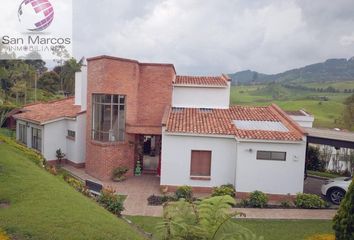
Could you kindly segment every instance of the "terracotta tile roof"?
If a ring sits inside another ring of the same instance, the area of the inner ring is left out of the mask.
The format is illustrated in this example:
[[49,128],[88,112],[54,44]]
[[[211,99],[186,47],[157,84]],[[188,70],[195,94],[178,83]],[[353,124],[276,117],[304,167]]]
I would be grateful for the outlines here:
[[[171,108],[166,124],[166,132],[205,134],[228,135],[233,135],[238,138],[245,139],[283,140],[294,141],[300,141],[304,135],[304,131],[279,108],[275,105],[264,107],[256,107],[234,106],[227,109],[210,109],[188,108]],[[289,130],[285,132],[283,131],[247,130],[237,128],[233,122],[234,120],[257,121],[265,121],[280,122]]]
[[25,120],[42,124],[46,122],[54,120],[65,117],[76,117],[81,112],[81,107],[74,105],[74,98],[70,97],[72,98],[68,98],[49,102],[33,104],[25,106],[21,109],[22,113],[16,114],[13,116],[18,119]]
[[223,86],[227,86],[227,81],[229,81],[229,77],[225,75],[219,76],[179,76],[177,75],[175,80],[174,85],[187,85],[206,86],[219,86],[217,87]]

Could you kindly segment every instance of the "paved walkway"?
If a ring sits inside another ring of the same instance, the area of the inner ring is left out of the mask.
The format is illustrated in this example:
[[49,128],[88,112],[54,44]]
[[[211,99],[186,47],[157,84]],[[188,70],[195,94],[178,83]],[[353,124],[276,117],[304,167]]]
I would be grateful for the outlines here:
[[160,187],[160,178],[156,176],[150,175],[137,176],[128,178],[124,182],[101,181],[87,174],[84,169],[81,168],[79,169],[69,165],[65,165],[63,168],[71,173],[75,176],[83,180],[89,179],[102,184],[106,188],[110,187],[114,189],[118,194],[123,195],[128,195],[124,203],[125,210],[122,214],[127,215],[155,216],[162,216],[162,206],[149,206],[147,203],[147,198],[151,195],[161,195],[159,185]]
[[[160,184],[160,178],[152,175],[146,175],[135,177],[131,177],[122,182],[104,181],[100,181],[87,174],[84,169],[79,169],[66,164],[63,168],[70,172],[74,175],[84,180],[88,179],[96,181],[100,183],[105,187],[110,187],[116,190],[117,194],[128,195],[124,203],[125,208],[124,215],[156,216],[162,216],[163,211],[162,206],[148,206],[147,199],[151,194],[161,195],[159,186]],[[317,210],[295,209],[267,209],[245,208],[236,208],[235,211],[241,212],[246,214],[246,218],[255,219],[332,219],[336,212],[336,210]]]

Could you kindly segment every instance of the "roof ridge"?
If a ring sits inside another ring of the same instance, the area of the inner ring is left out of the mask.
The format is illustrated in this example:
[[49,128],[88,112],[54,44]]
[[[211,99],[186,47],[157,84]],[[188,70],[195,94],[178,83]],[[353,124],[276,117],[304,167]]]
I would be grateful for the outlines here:
[[300,132],[303,135],[307,135],[307,132],[296,122],[292,119],[277,105],[273,103],[269,106],[269,107],[274,110],[292,127],[296,130]]

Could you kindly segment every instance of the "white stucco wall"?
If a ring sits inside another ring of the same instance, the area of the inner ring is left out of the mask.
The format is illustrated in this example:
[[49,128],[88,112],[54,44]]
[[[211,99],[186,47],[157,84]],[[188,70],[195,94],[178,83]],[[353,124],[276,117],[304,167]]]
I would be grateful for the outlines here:
[[[237,147],[236,179],[235,184],[236,190],[240,192],[251,192],[257,190],[273,194],[295,194],[303,191],[303,186],[305,162],[306,141],[298,143],[293,143],[289,144],[283,143],[275,143],[263,142],[259,143],[247,142],[238,142]],[[272,151],[281,151],[286,152],[286,161],[257,160],[256,157],[257,150]]]
[[311,128],[313,127],[314,117],[309,115],[310,116],[303,116],[289,115],[292,119],[298,123],[301,127],[307,127]]
[[85,141],[86,135],[86,114],[81,114],[75,119],[77,120],[73,121],[67,120],[67,130],[70,130],[75,131],[75,139],[66,138],[67,153],[67,159],[77,164],[86,162],[85,161],[85,157],[86,149]]
[[[161,185],[170,185],[175,186],[188,185],[198,187],[212,187],[230,183],[234,184],[238,192],[251,192],[257,190],[272,194],[295,194],[303,191],[303,185],[305,161],[306,141],[291,143],[279,142],[275,143],[269,142],[238,142],[233,138],[226,138],[202,136],[170,135],[164,132],[162,138]],[[208,150],[212,151],[211,169],[211,179],[207,181],[190,179],[191,150]],[[257,150],[272,151],[282,151],[286,152],[286,161],[256,160],[256,154]]]
[[[185,185],[205,187],[211,187],[234,182],[234,177],[236,157],[236,139],[230,138],[203,137],[168,135],[164,132],[162,138],[161,172],[160,185],[169,185],[176,186]],[[207,150],[212,151],[211,168],[211,180],[190,180],[191,150]]]
[[82,76],[81,93],[81,109],[82,111],[86,111],[87,107],[87,66],[82,66],[81,69]]
[[66,137],[67,131],[67,124],[66,120],[62,120],[51,123],[45,124],[44,127],[43,150],[43,154],[46,159],[46,160],[50,161],[52,160],[56,160],[56,150],[60,148],[61,149],[63,153],[67,154],[67,146],[66,141],[67,141]]
[[80,72],[76,72],[75,75],[75,105],[81,105],[81,110],[84,111],[86,110],[87,106],[87,68],[86,66],[82,66]]
[[229,108],[230,90],[230,83],[227,87],[201,87],[179,86],[173,86],[172,103],[172,107],[179,107],[202,108]]

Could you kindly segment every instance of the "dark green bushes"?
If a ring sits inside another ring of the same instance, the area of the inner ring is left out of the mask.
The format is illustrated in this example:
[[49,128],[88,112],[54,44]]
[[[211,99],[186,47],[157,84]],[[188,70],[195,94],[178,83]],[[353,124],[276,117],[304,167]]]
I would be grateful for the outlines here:
[[118,216],[121,216],[121,212],[125,209],[124,208],[123,204],[124,200],[121,196],[117,195],[113,189],[104,189],[101,191],[101,195],[98,197],[97,201],[104,207],[109,211]]
[[175,192],[176,198],[179,199],[183,198],[184,199],[188,201],[191,201],[193,198],[192,187],[188,186],[185,185],[185,186],[178,187],[176,191]]
[[335,232],[336,240],[350,240],[354,239],[354,184],[353,180],[351,184],[349,187],[348,191],[345,196],[340,205],[340,207],[338,211],[333,220],[334,224],[333,228]]
[[300,193],[296,195],[295,203],[296,207],[300,208],[311,209],[316,209],[325,208],[326,206],[326,204],[324,200],[322,199],[317,195],[313,194]]
[[222,185],[219,187],[215,187],[213,188],[212,197],[217,196],[223,196],[228,195],[232,197],[235,197],[235,189],[233,185],[232,184],[228,184],[226,185]]

